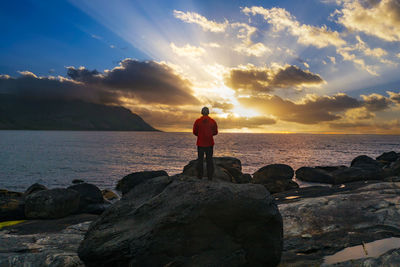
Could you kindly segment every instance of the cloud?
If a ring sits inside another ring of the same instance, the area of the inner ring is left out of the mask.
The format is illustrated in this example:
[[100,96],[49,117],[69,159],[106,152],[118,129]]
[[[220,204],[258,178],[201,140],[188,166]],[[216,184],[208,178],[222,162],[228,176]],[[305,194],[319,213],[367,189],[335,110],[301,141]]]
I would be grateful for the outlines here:
[[279,88],[300,88],[304,86],[313,86],[322,84],[325,81],[317,74],[312,73],[309,71],[305,71],[296,66],[288,65],[274,69],[265,67],[256,67],[252,65],[247,65],[232,69],[229,74],[225,79],[226,85],[239,92],[248,93],[253,93],[262,92],[267,93]]
[[381,132],[385,131],[388,133],[397,133],[400,129],[400,120],[396,119],[397,120],[393,120],[382,122],[375,122],[377,121],[369,122],[362,122],[358,121],[350,122],[337,122],[331,123],[330,122],[329,127],[333,129],[343,130],[345,131],[350,128],[353,133],[358,133],[356,132],[365,133],[383,133]]
[[274,31],[281,31],[286,29],[294,36],[298,37],[298,42],[305,45],[311,45],[320,48],[326,47],[331,45],[337,47],[345,45],[346,41],[341,38],[338,32],[329,30],[325,25],[321,27],[317,27],[300,23],[296,18],[283,8],[276,8],[266,9],[257,5],[252,7],[246,7],[241,10],[248,15],[262,15],[266,21],[272,25]]
[[391,99],[383,96],[379,94],[373,93],[374,94],[366,95],[361,95],[361,97],[364,101],[364,105],[368,111],[376,112],[377,111],[381,111],[389,108],[392,103]]
[[218,123],[220,128],[223,129],[232,129],[253,128],[258,128],[267,125],[271,125],[276,123],[276,120],[267,116],[258,116],[247,118],[249,117],[238,117],[233,115],[229,115],[225,118],[221,118],[221,117],[216,118],[217,123]]
[[341,1],[342,9],[337,11],[331,16],[337,16],[337,22],[341,24],[351,31],[358,32],[362,32],[366,34],[380,38],[386,41],[400,41],[400,2],[396,0],[366,1],[355,0],[355,1]]
[[366,55],[375,57],[380,58],[383,56],[387,55],[388,53],[387,51],[381,48],[376,48],[372,49],[368,47],[366,43],[362,40],[360,36],[356,36],[357,42],[359,43],[355,46],[360,50]]
[[271,52],[271,50],[261,43],[254,43],[256,44],[250,43],[245,42],[238,45],[234,48],[234,51],[249,56],[261,57],[262,56],[266,53]]
[[152,61],[140,61],[129,59],[125,59],[118,66],[111,70],[107,70],[101,73],[96,70],[89,70],[83,67],[68,67],[67,72],[68,78],[60,76],[39,77],[31,72],[27,71],[20,72],[21,76],[16,78],[4,76],[0,79],[0,92],[16,94],[23,96],[34,96],[44,98],[54,98],[77,99],[98,103],[113,104],[121,104],[124,98],[129,98],[141,103],[153,104],[176,105],[189,105],[198,104],[199,102],[192,94],[191,83],[174,72],[172,68],[165,64]]
[[153,61],[141,61],[130,59],[126,59],[120,62],[120,65],[111,70],[107,70],[100,74],[96,70],[90,71],[84,68],[76,69],[72,67],[68,67],[68,76],[77,81],[83,82],[89,85],[104,88],[109,91],[113,91],[122,97],[133,98],[146,103],[157,103],[173,105],[198,104],[198,100],[192,95],[191,84],[188,80],[184,79],[165,63],[160,63]]
[[398,104],[400,104],[400,93],[390,92],[392,91],[387,91],[388,94],[390,99],[394,102]]
[[229,23],[226,19],[224,23],[220,23],[213,21],[209,20],[203,16],[197,13],[193,12],[184,12],[176,10],[174,10],[174,16],[179,19],[187,23],[193,23],[199,25],[204,31],[217,32],[224,32]]
[[238,39],[242,40],[240,44],[239,44],[234,47],[234,51],[238,52],[238,53],[250,56],[260,57],[267,53],[271,52],[271,50],[262,43],[259,42],[255,43],[252,41],[252,37],[256,32],[257,30],[258,29],[245,23],[232,23],[230,26],[234,29],[235,29],[239,30],[236,36]]
[[323,96],[309,95],[300,102],[296,103],[290,100],[285,100],[278,96],[274,95],[258,96],[246,98],[239,98],[239,102],[246,107],[256,109],[261,112],[274,116],[278,119],[286,121],[304,124],[315,124],[317,123],[338,120],[342,118],[338,113],[362,106],[362,102],[345,94],[340,93],[333,96]]
[[209,42],[211,43],[202,43],[203,46],[214,48],[220,48],[221,46],[220,44],[213,42]]
[[202,47],[190,46],[192,45],[186,44],[185,46],[181,47],[176,46],[174,43],[170,43],[170,46],[173,52],[178,55],[181,56],[189,57],[193,58],[197,58],[205,54],[207,52]]

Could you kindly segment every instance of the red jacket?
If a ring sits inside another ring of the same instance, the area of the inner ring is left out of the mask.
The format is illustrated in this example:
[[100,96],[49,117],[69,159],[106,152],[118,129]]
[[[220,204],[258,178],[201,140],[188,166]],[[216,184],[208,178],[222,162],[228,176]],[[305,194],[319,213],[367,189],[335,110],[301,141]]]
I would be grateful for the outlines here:
[[197,146],[204,147],[209,147],[214,145],[213,135],[217,135],[218,133],[218,128],[216,123],[213,119],[208,116],[203,116],[198,119],[195,122],[193,126],[193,134],[197,136]]

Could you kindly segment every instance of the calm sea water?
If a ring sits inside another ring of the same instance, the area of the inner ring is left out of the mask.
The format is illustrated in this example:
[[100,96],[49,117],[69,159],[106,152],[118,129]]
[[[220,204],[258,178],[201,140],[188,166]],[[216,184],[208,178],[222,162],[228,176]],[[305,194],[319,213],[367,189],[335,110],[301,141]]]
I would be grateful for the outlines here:
[[[190,133],[132,132],[87,132],[65,131],[0,131],[0,188],[23,191],[31,184],[38,182],[50,187],[69,186],[73,179],[81,179],[95,184],[102,188],[113,188],[119,179],[132,172],[146,170],[165,170],[170,174],[180,173],[188,161],[196,158],[195,136]],[[242,162],[244,173],[252,173],[263,166],[274,163],[285,163],[296,169],[303,166],[330,165],[349,165],[353,158],[362,154],[375,157],[384,152],[393,150],[400,151],[400,136],[370,135],[323,135],[301,134],[266,134],[222,133],[215,137],[215,156],[231,156],[239,158]]]

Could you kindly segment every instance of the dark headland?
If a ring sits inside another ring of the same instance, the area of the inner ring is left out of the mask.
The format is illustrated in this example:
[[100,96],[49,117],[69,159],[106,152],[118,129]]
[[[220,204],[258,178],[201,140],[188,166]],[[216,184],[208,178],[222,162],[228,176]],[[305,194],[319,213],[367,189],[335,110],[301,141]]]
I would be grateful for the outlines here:
[[0,94],[0,130],[78,130],[119,131],[158,131],[143,120],[140,116],[121,106],[111,106],[86,102],[79,100],[51,99],[39,98],[32,97],[26,98],[9,94]]
[[[400,266],[400,154],[393,151],[383,154],[375,159],[362,155],[357,157],[347,166],[302,167],[295,171],[287,164],[270,164],[262,167],[253,174],[242,173],[241,160],[230,157],[214,157],[215,172],[213,181],[197,178],[195,161],[188,162],[181,174],[170,176],[163,170],[143,171],[129,174],[118,181],[115,191],[108,189],[101,190],[95,185],[75,179],[70,187],[48,189],[44,185],[34,184],[24,192],[0,191],[0,266],[181,266],[294,266],[298,267],[321,266]],[[324,183],[324,185],[301,188],[291,179],[295,176],[299,180]],[[365,257],[359,259],[356,252],[347,257],[341,252],[348,249],[357,250]],[[383,243],[378,247],[372,247],[376,242]]]

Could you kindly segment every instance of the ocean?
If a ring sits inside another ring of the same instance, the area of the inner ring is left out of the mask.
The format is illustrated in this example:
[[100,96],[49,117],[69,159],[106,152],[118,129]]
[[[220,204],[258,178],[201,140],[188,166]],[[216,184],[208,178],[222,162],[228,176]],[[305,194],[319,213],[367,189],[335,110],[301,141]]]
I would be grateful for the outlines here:
[[[69,186],[74,179],[80,179],[95,184],[101,188],[114,188],[118,180],[129,173],[146,170],[165,170],[171,175],[182,172],[184,166],[191,160],[196,158],[196,137],[189,133],[155,132],[107,132],[85,131],[0,131],[0,188],[19,191],[24,191],[27,187],[36,182],[43,184],[50,188]],[[390,135],[327,135],[305,134],[261,134],[239,133],[220,133],[215,139],[214,156],[230,156],[239,158],[242,163],[244,173],[253,173],[260,168],[268,164],[279,163],[288,164],[295,170],[303,166],[349,165],[352,159],[363,154],[374,158],[384,152],[393,150],[400,151],[400,136]]]

